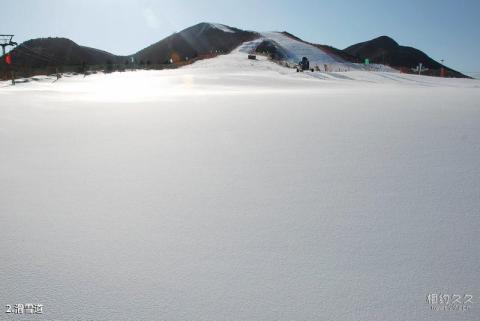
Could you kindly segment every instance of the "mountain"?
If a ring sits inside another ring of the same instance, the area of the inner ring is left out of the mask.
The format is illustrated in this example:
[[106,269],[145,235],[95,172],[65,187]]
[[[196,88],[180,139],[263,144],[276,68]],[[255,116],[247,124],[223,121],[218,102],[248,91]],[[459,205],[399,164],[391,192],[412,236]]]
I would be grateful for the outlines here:
[[385,64],[406,72],[412,72],[411,69],[417,67],[419,63],[422,63],[424,67],[430,69],[423,74],[439,75],[442,65],[445,69],[446,75],[452,77],[467,77],[459,72],[444,66],[431,58],[423,52],[413,47],[401,46],[394,40],[387,36],[380,36],[380,37],[367,41],[355,44],[344,49],[345,52],[363,61],[363,60],[368,58],[372,63]]
[[[373,70],[388,71],[394,68],[410,73],[421,62],[429,70],[423,74],[439,76],[442,65],[417,49],[400,45],[390,37],[383,36],[353,45],[343,50],[331,46],[309,43],[285,31],[261,33],[247,31],[221,24],[202,22],[171,35],[129,56],[118,56],[105,51],[79,45],[71,40],[64,38],[41,38],[29,40],[21,44],[11,51],[14,68],[17,76],[26,76],[38,73],[48,73],[55,72],[55,67],[60,67],[64,70],[81,70],[76,66],[87,65],[90,70],[100,70],[106,65],[123,65],[129,62],[132,56],[139,65],[161,65],[172,62],[177,66],[200,59],[213,57],[219,54],[228,53],[243,43],[253,41],[257,46],[251,51],[263,54],[267,54],[275,60],[293,65],[304,57],[308,57],[312,65],[323,71]],[[456,71],[444,66],[447,77],[467,77]],[[2,58],[0,65],[0,76],[9,74],[4,72],[7,68]],[[361,64],[367,57],[374,65],[367,68]],[[73,66],[73,68],[62,68],[66,66]],[[110,66],[112,71],[117,67]]]
[[80,65],[84,63],[87,65],[100,65],[108,63],[118,63],[124,60],[122,56],[117,56],[105,51],[97,49],[79,45],[71,40],[66,38],[37,38],[25,42],[16,47],[10,52],[14,65],[23,66],[27,66],[31,68],[39,68],[51,66]]
[[162,64],[167,62],[171,59],[175,62],[184,61],[191,58],[195,58],[200,56],[213,55],[217,53],[227,53],[246,41],[252,40],[258,37],[258,33],[246,31],[220,24],[203,22],[187,28],[143,49],[134,54],[136,61],[141,62],[157,64]]
[[360,62],[358,58],[340,49],[336,48],[332,46],[320,44],[311,43],[307,42],[292,34],[286,31],[284,31],[281,33],[293,39],[313,46],[325,52],[331,56],[335,57],[338,60],[343,60],[347,62],[350,62],[355,63]]
[[[207,23],[203,22],[169,36],[143,49],[132,55],[138,63],[167,64],[171,58],[175,64],[193,58],[200,58],[211,57],[219,53],[227,53],[246,41],[252,40],[258,37],[257,33],[215,23]],[[58,66],[89,65],[124,64],[131,56],[119,56],[98,49],[82,46],[66,38],[37,38],[22,43],[10,52],[14,66],[25,68],[38,69]]]

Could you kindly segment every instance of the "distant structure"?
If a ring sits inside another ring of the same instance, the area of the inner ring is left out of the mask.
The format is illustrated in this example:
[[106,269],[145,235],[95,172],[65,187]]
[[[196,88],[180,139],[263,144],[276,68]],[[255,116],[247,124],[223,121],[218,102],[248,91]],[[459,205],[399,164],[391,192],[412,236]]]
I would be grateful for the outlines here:
[[[2,48],[2,56],[6,57],[5,58],[5,61],[8,66],[11,64],[11,57],[8,55],[6,55],[6,47],[11,46],[15,46],[18,44],[17,43],[12,41],[14,35],[0,35],[0,45]],[[14,75],[12,70],[10,69],[11,78],[12,80],[12,84],[15,85]]]
[[307,70],[309,69],[309,65],[310,65],[309,61],[307,57],[303,57],[300,63],[299,63],[302,69],[303,70]]
[[[301,61],[298,64],[297,72],[301,71],[302,72],[310,69],[310,63],[307,57],[303,57]],[[311,70],[312,71],[314,71],[313,67]]]
[[421,75],[423,71],[424,72],[428,71],[429,69],[424,67],[423,63],[419,63],[417,67],[416,68],[412,68],[413,73],[414,72],[418,72],[418,75]]
[[11,46],[16,46],[17,44],[17,43],[12,41],[12,38],[15,36],[13,35],[0,35],[0,45],[2,48],[2,55],[4,56],[6,52],[6,47]]

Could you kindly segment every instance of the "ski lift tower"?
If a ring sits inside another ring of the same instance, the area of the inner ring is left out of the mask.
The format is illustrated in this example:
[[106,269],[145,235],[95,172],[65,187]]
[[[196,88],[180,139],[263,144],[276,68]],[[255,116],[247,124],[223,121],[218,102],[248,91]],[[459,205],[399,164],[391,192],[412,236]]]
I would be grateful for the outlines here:
[[2,48],[2,55],[4,56],[6,52],[6,47],[9,46],[16,46],[17,44],[17,43],[12,41],[12,39],[14,35],[0,35],[0,45]]
[[[5,56],[6,52],[6,47],[11,46],[16,46],[17,44],[17,43],[12,41],[12,39],[14,35],[0,35],[0,45],[2,48],[2,56]],[[14,85],[15,83],[13,74],[12,70],[10,70],[12,79],[12,84]],[[10,57],[9,59],[10,60],[6,61],[8,65],[9,64],[11,63]]]

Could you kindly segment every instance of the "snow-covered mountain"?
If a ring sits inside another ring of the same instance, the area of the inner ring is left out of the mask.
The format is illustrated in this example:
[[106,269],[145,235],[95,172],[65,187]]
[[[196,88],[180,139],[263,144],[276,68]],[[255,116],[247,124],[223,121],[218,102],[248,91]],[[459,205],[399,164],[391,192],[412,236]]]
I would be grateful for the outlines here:
[[320,49],[315,47],[311,45],[288,36],[282,33],[278,32],[267,32],[262,34],[265,38],[273,41],[279,44],[288,54],[287,59],[291,61],[297,62],[301,60],[303,56],[308,57],[311,63],[316,64],[335,64],[339,62],[343,63],[344,61],[337,57],[328,54]]
[[257,38],[258,34],[254,32],[241,30],[236,28],[216,23],[207,23],[203,22],[173,34],[166,38],[141,50],[133,55],[138,62],[157,64],[162,64],[167,63],[171,58],[173,62],[180,62],[199,57],[210,57],[218,54],[230,52],[244,42]]
[[368,58],[373,62],[389,65],[404,71],[408,71],[415,67],[420,63],[429,70],[425,73],[433,75],[439,75],[439,70],[444,66],[446,75],[450,77],[464,77],[466,76],[441,64],[433,59],[423,52],[415,48],[400,45],[393,39],[387,36],[381,36],[371,40],[355,44],[344,49],[344,51],[362,60]]
[[[480,142],[480,80],[442,78],[383,72],[294,72],[260,54],[255,61],[245,57],[263,41],[259,38],[242,44],[231,52],[172,70],[154,70],[80,76],[67,75],[59,80],[39,77],[14,86],[0,81],[0,253],[4,254],[0,262],[0,297],[5,304],[37,298],[45,307],[45,320],[255,320],[369,320],[478,321],[479,273]],[[425,299],[431,293],[474,295],[468,311],[434,311]],[[288,50],[301,45],[274,36]],[[14,315],[6,321],[22,320]],[[319,54],[317,59],[331,59]]]
[[[393,49],[386,54],[390,59],[379,61],[378,57],[380,52],[385,57],[384,41],[376,40],[355,45],[343,50],[328,46],[309,43],[287,32],[263,32],[247,31],[219,23],[212,23],[202,22],[167,37],[127,57],[118,56],[96,49],[82,47],[67,39],[52,38],[32,40],[21,45],[12,52],[14,59],[14,67],[20,71],[28,67],[39,67],[86,64],[91,65],[100,65],[108,63],[121,64],[127,63],[133,57],[136,62],[142,65],[155,65],[159,66],[172,63],[176,65],[188,63],[201,59],[209,58],[230,52],[248,41],[252,53],[266,54],[275,61],[292,65],[298,63],[304,56],[310,60],[311,65],[321,71],[381,70],[386,71],[396,71],[389,66],[411,73],[411,67],[419,62],[424,62],[428,68],[438,71],[441,65],[430,58],[422,52],[414,48],[402,47],[392,40],[388,43],[393,43]],[[387,62],[387,67],[382,64],[373,64],[366,67],[360,63],[367,57],[372,57],[372,62]],[[465,76],[448,68],[449,76],[462,77]],[[66,41],[67,45],[58,44]]]
[[[260,53],[267,53],[276,60],[282,62],[286,62],[292,65],[296,64],[304,57],[308,58],[312,68],[322,71],[342,71],[363,70],[367,69],[364,65],[348,61],[331,51],[329,52],[316,45],[308,43],[296,37],[285,32],[263,32],[258,40],[258,45],[251,50]],[[368,67],[369,70],[396,71],[391,68],[381,65],[372,65]]]

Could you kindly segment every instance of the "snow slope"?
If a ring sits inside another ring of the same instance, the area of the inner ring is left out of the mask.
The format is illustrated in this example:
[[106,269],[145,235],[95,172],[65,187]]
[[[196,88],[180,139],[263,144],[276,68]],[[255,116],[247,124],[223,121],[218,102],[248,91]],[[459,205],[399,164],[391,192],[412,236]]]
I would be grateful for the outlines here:
[[298,62],[305,56],[309,59],[311,63],[318,64],[334,64],[338,62],[345,62],[338,58],[336,59],[323,51],[322,50],[311,45],[297,40],[290,37],[279,32],[268,32],[262,34],[265,38],[273,40],[285,49],[290,53],[290,57],[293,61]]
[[234,31],[228,27],[222,24],[216,23],[209,23],[212,27],[223,31],[226,32],[230,33],[234,33],[236,31]]
[[333,56],[310,44],[298,40],[279,32],[262,32],[263,39],[267,39],[272,40],[282,47],[288,56],[287,61],[295,64],[301,61],[302,57],[306,57],[309,59],[311,67],[317,66],[321,68],[321,70],[325,71],[325,65],[327,65],[327,71],[342,71],[365,70],[371,70],[395,72],[395,70],[387,66],[373,64],[367,67],[361,64],[356,64],[348,62],[337,56]]
[[[479,81],[360,71],[336,73],[297,73],[261,58],[257,61],[246,60],[245,46],[228,55],[199,62],[177,70],[131,72],[65,77],[56,82],[46,76],[12,87],[6,82],[0,83],[0,273],[0,300],[3,304],[44,303],[44,320],[301,320],[383,321],[387,320],[478,321],[480,288],[480,215]],[[426,300],[428,293],[472,294],[475,300],[468,311],[432,311]],[[2,320],[17,320],[19,315],[2,314]]]

